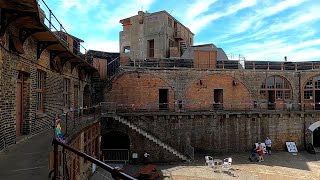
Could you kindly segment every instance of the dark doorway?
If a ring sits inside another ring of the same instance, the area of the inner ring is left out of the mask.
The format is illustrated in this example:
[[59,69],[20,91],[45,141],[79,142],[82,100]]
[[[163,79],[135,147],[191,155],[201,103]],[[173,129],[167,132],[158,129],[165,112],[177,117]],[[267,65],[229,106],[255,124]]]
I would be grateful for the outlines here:
[[130,145],[130,140],[128,135],[124,133],[117,131],[112,131],[107,133],[102,136],[101,145],[102,149],[129,149]]
[[270,110],[274,110],[275,108],[275,92],[273,89],[272,91],[268,91],[268,109]]
[[223,89],[214,89],[214,109],[221,109],[222,111],[223,107]]
[[315,90],[315,110],[320,110],[320,90]]
[[168,110],[168,89],[159,89],[159,110]]
[[103,161],[114,162],[126,162],[129,160],[130,140],[128,135],[124,133],[117,131],[112,131],[103,135],[101,141],[101,146],[103,157],[102,156]]
[[153,58],[154,56],[154,40],[152,39],[153,40],[148,40],[148,57]]
[[316,128],[313,132],[313,146],[316,147],[320,147],[320,127]]

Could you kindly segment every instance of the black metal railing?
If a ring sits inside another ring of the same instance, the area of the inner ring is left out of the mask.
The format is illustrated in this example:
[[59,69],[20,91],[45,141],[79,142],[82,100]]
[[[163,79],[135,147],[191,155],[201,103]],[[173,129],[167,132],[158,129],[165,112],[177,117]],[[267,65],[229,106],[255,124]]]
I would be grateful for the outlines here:
[[[94,170],[95,172],[97,167],[109,173],[105,174],[100,173],[99,175],[107,179],[112,178],[118,180],[122,179],[123,180],[137,180],[124,172],[123,173],[121,168],[113,167],[108,165],[103,162],[88,155],[73,148],[68,145],[61,142],[56,139],[53,139],[52,143],[54,147],[53,166],[53,175],[52,180],[65,179],[69,179],[73,180],[78,179],[88,179],[94,175],[99,173],[98,172],[94,174]],[[87,166],[94,167],[89,169],[89,172],[81,172],[80,166]]]
[[167,109],[162,109],[162,103],[141,103],[137,104],[133,103],[125,103],[109,102],[101,102],[101,113],[124,113],[147,112],[167,112],[165,111],[173,112],[171,111],[180,112],[207,112],[236,111],[242,111],[249,112],[247,111],[258,112],[281,112],[304,111],[320,111],[320,103],[302,103],[280,102],[273,102],[275,103],[267,102],[255,102],[251,103],[243,102],[217,103],[212,103],[204,101],[195,101],[176,102],[172,103],[166,103]]
[[154,58],[151,59],[130,59],[128,63],[121,65],[123,66],[132,67],[155,68],[187,68],[208,69],[239,70],[263,70],[278,71],[276,70],[283,71],[283,70],[290,71],[296,71],[311,70],[320,69],[320,61],[297,62],[293,62],[259,61],[235,60],[218,60],[215,62],[209,62],[205,60],[198,59],[196,63],[193,59],[169,58],[164,58],[162,59]]

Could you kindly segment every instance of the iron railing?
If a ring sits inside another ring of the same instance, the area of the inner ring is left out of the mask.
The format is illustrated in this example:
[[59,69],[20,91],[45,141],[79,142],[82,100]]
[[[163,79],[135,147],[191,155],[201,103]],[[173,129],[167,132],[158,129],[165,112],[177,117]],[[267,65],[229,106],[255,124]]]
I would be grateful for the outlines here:
[[[108,173],[104,173],[98,172],[94,174],[96,177],[97,173],[105,179],[110,179],[112,178],[118,180],[136,180],[136,179],[127,174],[122,172],[122,169],[110,166],[101,161],[90,156],[71,147],[61,142],[56,139],[53,139],[52,143],[54,147],[54,159],[53,164],[54,168],[52,172],[53,172],[52,180],[67,179],[73,180],[80,179],[90,179],[92,173],[96,170],[96,166],[102,169]],[[92,167],[90,171],[83,172],[80,168],[82,166]],[[79,165],[84,161],[83,165]]]
[[73,133],[81,128],[86,126],[97,119],[99,116],[100,118],[101,111],[100,104],[99,104],[89,107],[80,108],[74,109],[76,108],[72,108],[68,111],[61,114],[61,121],[60,121],[64,137],[67,137],[73,134]]
[[103,159],[104,162],[122,162],[126,163],[129,162],[129,150],[127,149],[102,149]]
[[[249,112],[247,111],[258,112],[281,112],[304,111],[320,111],[320,103],[301,103],[279,102],[272,103],[266,102],[255,102],[251,103],[241,102],[219,103],[212,103],[204,101],[199,101],[195,100],[191,101],[168,103],[129,103],[105,102],[101,102],[101,113],[122,113],[145,112],[203,112],[207,111],[209,112],[238,111],[242,111]],[[166,104],[167,109],[163,109],[163,104]]]
[[160,58],[162,59],[155,58],[150,59],[132,59],[127,63],[120,65],[130,67],[157,68],[185,68],[208,69],[217,69],[217,70],[221,69],[225,70],[229,69],[234,70],[263,70],[278,71],[276,70],[283,71],[283,70],[290,71],[296,71],[311,70],[320,69],[320,61],[294,62],[286,62],[266,61],[232,60],[218,60],[214,63],[204,59],[200,59],[196,62],[192,59],[170,58]]

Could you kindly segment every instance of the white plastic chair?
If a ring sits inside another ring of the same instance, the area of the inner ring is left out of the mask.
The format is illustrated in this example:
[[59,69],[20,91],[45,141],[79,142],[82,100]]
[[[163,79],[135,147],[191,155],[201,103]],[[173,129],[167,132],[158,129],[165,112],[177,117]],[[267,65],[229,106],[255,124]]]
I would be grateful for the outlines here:
[[223,162],[222,166],[223,170],[228,171],[231,169],[232,162],[232,158],[230,156],[229,158],[225,158],[223,161]]
[[211,156],[205,156],[205,165],[208,166],[213,167],[214,166],[213,159]]

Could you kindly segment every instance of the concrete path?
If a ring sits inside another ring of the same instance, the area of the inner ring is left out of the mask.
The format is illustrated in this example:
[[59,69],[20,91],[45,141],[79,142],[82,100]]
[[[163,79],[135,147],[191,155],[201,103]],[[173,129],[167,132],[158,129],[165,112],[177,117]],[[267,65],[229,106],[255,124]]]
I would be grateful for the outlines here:
[[50,150],[54,148],[51,146],[52,136],[52,130],[48,130],[46,131],[31,137],[30,136],[14,145],[10,146],[0,153],[0,179],[7,180],[41,180],[48,179],[49,167],[49,158]]

